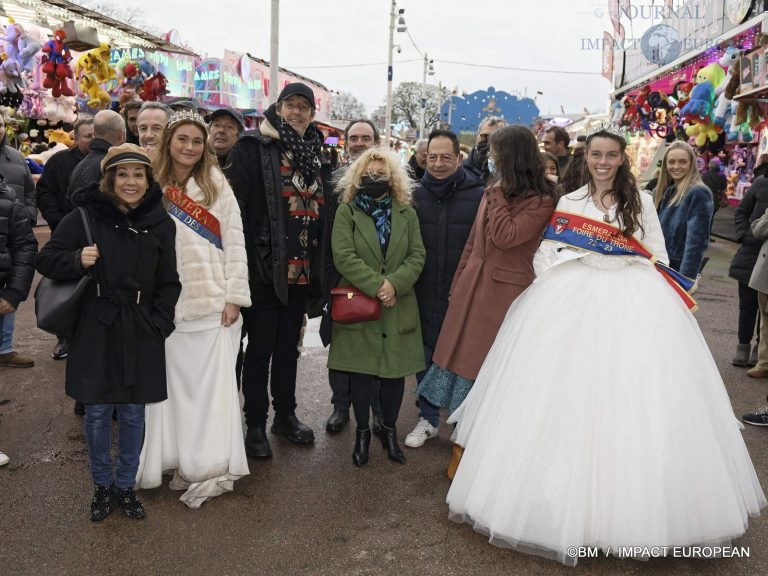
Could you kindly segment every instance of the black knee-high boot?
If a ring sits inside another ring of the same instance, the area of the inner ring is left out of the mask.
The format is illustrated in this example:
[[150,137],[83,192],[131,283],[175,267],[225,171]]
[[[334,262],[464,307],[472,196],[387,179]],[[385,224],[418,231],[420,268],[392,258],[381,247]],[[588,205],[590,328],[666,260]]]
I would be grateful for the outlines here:
[[356,435],[354,451],[352,456],[353,462],[357,467],[361,467],[367,463],[369,458],[369,447],[371,439],[371,429],[366,429],[364,430],[356,430]]
[[387,452],[389,459],[400,463],[404,463],[406,459],[398,444],[396,432],[396,428],[390,428],[386,426],[382,426],[380,437],[384,448]]

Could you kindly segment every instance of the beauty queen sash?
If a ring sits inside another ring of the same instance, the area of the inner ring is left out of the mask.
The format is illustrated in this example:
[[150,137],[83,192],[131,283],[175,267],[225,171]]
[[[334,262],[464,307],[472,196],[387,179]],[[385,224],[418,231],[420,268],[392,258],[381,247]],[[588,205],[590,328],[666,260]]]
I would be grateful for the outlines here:
[[580,214],[559,211],[555,210],[543,236],[543,240],[555,241],[579,249],[593,252],[607,256],[638,256],[648,259],[681,298],[692,313],[697,310],[697,304],[691,296],[695,285],[694,281],[662,263],[641,243],[633,237],[626,237],[621,230],[616,227]]
[[165,192],[165,197],[168,202],[168,213],[178,220],[196,233],[210,242],[219,249],[223,249],[221,236],[220,221],[204,207],[187,195],[178,186],[169,186]]

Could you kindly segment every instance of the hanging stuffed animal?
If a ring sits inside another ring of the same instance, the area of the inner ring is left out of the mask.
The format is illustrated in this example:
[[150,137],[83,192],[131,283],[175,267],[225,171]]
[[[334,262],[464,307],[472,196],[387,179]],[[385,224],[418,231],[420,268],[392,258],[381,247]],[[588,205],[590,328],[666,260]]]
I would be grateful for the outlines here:
[[18,61],[22,70],[29,74],[33,73],[36,63],[36,56],[42,47],[42,44],[26,30],[19,25],[21,29],[21,33],[16,43],[18,50]]
[[717,87],[716,92],[718,97],[714,115],[714,123],[720,126],[725,126],[726,122],[726,118],[731,109],[731,105],[734,95],[738,93],[740,82],[740,63],[741,51],[734,47],[728,47],[725,52],[719,63],[723,68],[727,69],[727,74],[723,82]]
[[681,119],[690,124],[686,131],[687,135],[695,138],[696,145],[701,147],[708,141],[715,142],[723,130],[719,127],[715,126],[713,122],[713,106],[715,98],[715,87],[722,83],[726,73],[716,62],[700,69],[696,77],[696,86],[692,89],[690,101],[681,109]]
[[714,117],[714,124],[725,127],[730,124],[730,120],[735,112],[736,103],[733,100],[734,96],[738,94],[740,86],[740,61],[736,61],[729,69],[727,80],[722,93],[718,99]]
[[97,108],[101,110],[108,109],[111,105],[111,97],[94,78],[86,74],[81,78],[79,86],[81,91],[88,96],[87,106],[91,108]]
[[79,77],[84,74],[90,75],[97,83],[103,83],[116,78],[116,73],[114,68],[109,65],[111,52],[110,45],[102,42],[99,47],[90,50],[80,55],[76,62],[75,71],[75,77]]
[[161,100],[163,96],[169,93],[166,88],[167,84],[167,78],[160,72],[156,72],[152,77],[145,80],[140,96],[145,101],[154,101]]
[[50,40],[42,47],[43,55],[41,62],[42,64],[42,70],[45,75],[43,86],[51,91],[54,98],[62,96],[74,96],[73,91],[69,87],[67,83],[67,79],[72,78],[73,74],[69,64],[72,59],[69,49],[64,43],[67,34],[61,29],[54,31],[54,37]]

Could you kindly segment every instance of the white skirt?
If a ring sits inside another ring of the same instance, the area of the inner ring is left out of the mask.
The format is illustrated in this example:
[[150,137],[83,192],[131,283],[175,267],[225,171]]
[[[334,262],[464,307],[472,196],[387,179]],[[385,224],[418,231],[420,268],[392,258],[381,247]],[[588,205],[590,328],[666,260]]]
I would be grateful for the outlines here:
[[191,508],[197,508],[205,501],[233,489],[233,482],[249,473],[244,447],[240,405],[235,376],[235,364],[240,342],[242,318],[230,327],[220,325],[221,315],[217,315],[179,324],[166,342],[166,365],[168,396],[167,401],[146,405],[145,437],[137,477],[137,488],[154,488],[161,485],[163,473],[175,473],[169,488],[186,491],[179,499]]
[[466,449],[447,497],[450,519],[472,524],[476,530],[489,536],[491,543],[575,564],[570,547],[591,546],[621,554],[622,548],[724,544],[746,532],[749,516],[756,516],[766,503],[721,377],[695,319],[658,272],[646,265],[591,256],[552,267],[513,303],[468,397],[450,418],[458,423],[453,439]]

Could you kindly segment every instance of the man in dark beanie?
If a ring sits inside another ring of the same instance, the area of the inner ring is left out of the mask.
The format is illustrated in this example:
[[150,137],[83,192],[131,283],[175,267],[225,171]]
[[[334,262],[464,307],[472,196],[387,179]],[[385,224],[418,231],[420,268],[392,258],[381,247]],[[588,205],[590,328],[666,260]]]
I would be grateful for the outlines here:
[[248,342],[244,357],[242,383],[245,402],[244,409],[248,430],[245,442],[248,457],[265,458],[273,455],[265,432],[269,405],[270,364],[272,403],[275,413],[271,431],[299,444],[314,442],[314,432],[296,417],[296,378],[299,339],[305,313],[321,298],[321,246],[324,211],[324,192],[330,180],[330,164],[320,155],[324,136],[312,121],[317,110],[313,90],[303,83],[290,83],[280,92],[277,102],[264,111],[265,118],[258,131],[244,132],[230,152],[225,171],[240,205],[249,264],[252,307],[242,310]]

